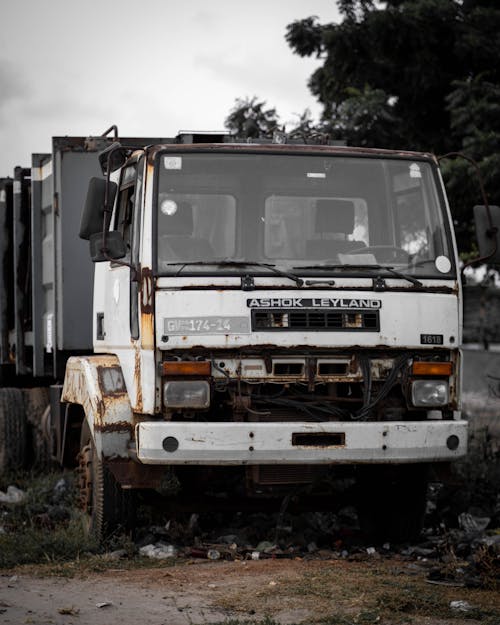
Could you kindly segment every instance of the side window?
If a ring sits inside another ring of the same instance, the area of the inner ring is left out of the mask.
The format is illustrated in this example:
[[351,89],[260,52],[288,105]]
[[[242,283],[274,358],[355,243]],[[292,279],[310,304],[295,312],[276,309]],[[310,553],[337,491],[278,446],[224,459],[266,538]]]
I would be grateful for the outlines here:
[[130,250],[131,244],[131,238],[136,179],[136,173],[137,165],[135,164],[124,169],[122,173],[118,196],[113,229],[121,232],[127,249]]
[[407,170],[394,176],[393,187],[395,195],[396,207],[395,221],[397,245],[411,255],[424,257],[430,254],[432,246],[431,234],[428,228],[428,205],[423,191],[421,167],[415,163],[410,166]]

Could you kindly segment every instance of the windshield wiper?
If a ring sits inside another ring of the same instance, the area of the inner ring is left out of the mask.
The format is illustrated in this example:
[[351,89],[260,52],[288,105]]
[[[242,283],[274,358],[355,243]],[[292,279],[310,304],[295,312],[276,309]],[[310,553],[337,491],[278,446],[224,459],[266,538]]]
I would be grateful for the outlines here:
[[178,262],[170,262],[165,264],[170,265],[181,265],[175,275],[178,276],[186,266],[199,265],[205,266],[206,265],[213,265],[225,267],[255,267],[268,269],[272,272],[280,276],[285,277],[295,282],[299,288],[305,283],[301,278],[294,274],[278,269],[275,265],[256,261],[243,261],[221,260],[215,260],[213,261],[200,261]]
[[396,277],[406,280],[418,287],[423,287],[423,283],[419,280],[411,276],[396,270],[392,266],[388,266],[375,264],[331,264],[327,265],[316,265],[293,267],[294,269],[313,270],[365,270],[385,270]]

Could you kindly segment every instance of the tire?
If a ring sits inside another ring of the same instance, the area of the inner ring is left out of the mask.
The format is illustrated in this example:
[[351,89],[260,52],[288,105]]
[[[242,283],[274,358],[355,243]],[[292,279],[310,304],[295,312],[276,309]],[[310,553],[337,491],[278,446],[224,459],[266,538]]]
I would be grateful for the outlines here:
[[122,489],[107,466],[100,460],[86,422],[82,429],[81,446],[79,457],[79,470],[80,500],[84,515],[84,527],[87,535],[100,545],[114,535],[133,529],[135,514],[134,499],[133,492],[127,489]]
[[22,390],[12,388],[2,388],[0,391],[0,475],[10,472],[14,472],[24,468],[26,457],[26,422]]
[[400,465],[361,467],[358,472],[358,513],[361,529],[366,537],[377,543],[391,542],[396,544],[418,540],[422,531],[427,499],[428,467],[425,463],[414,465]]
[[48,470],[52,464],[51,445],[47,410],[50,410],[49,392],[47,388],[37,387],[38,388],[26,389],[23,391],[25,411],[29,432],[28,433],[28,439],[31,443],[32,448],[30,452],[32,463],[37,469],[44,470]]

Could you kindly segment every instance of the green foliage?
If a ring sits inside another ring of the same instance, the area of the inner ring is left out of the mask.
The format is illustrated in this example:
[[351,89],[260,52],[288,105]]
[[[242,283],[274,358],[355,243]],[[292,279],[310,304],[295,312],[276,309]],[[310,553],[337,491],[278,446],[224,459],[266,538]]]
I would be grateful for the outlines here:
[[[322,118],[316,128],[352,145],[430,151],[439,154],[460,150],[478,162],[491,203],[500,203],[500,5],[490,0],[390,0],[378,4],[370,0],[338,0],[337,5],[344,20],[340,23],[320,24],[315,16],[293,22],[287,28],[286,38],[293,51],[301,56],[315,56],[324,62],[310,77],[309,88],[323,106]],[[444,163],[444,171],[461,250],[471,250],[472,205],[483,202],[474,168],[469,163],[457,161]]]
[[393,138],[393,129],[398,121],[389,103],[387,94],[382,89],[373,89],[366,84],[363,90],[351,87],[346,90],[347,96],[336,108],[329,119],[324,116],[322,127],[323,131],[329,133],[332,138],[341,140],[349,136],[349,143],[359,146],[382,145],[382,146],[390,144]]
[[[498,29],[492,28],[492,23],[500,26],[500,9],[483,7],[477,2],[462,3],[457,0],[412,0],[386,3],[385,8],[375,8],[374,3],[357,0],[338,2],[345,19],[342,23],[319,25],[315,17],[297,21],[289,25],[286,37],[289,44],[296,53],[302,56],[316,55],[324,60],[323,65],[313,73],[309,85],[312,92],[324,106],[323,119],[330,119],[344,101],[352,99],[352,88],[357,89],[362,99],[367,89],[387,96],[379,100],[380,112],[392,110],[392,131],[382,147],[410,148],[440,152],[449,151],[454,147],[450,133],[442,130],[450,128],[450,113],[446,106],[446,96],[453,90],[452,82],[484,71],[500,53],[484,40],[498,43]],[[366,129],[366,144],[375,145],[381,134],[373,126]]]
[[256,97],[237,99],[233,108],[225,121],[226,127],[238,136],[247,138],[272,137],[272,133],[277,129],[279,119],[275,109],[265,109],[266,104],[265,101],[258,101]]
[[[287,26],[286,40],[295,53],[303,57],[314,56],[322,60],[322,64],[310,77],[309,88],[323,106],[321,119],[315,123],[307,110],[289,134],[294,137],[325,136],[359,146],[417,150],[440,154],[461,151],[478,162],[491,203],[500,203],[500,4],[487,0],[391,0],[381,3],[370,0],[336,0],[343,19],[340,23],[320,24],[315,15],[295,21]],[[473,244],[472,206],[483,202],[475,169],[465,161],[454,160],[442,163],[461,250],[467,254]],[[275,108],[265,109],[265,103],[254,98],[237,101],[226,122],[229,128],[246,137],[270,137],[279,120]]]

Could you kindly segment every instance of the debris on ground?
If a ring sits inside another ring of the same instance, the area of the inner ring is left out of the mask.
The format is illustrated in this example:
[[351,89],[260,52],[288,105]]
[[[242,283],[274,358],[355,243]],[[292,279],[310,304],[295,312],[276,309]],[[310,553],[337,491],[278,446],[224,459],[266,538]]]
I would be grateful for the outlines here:
[[161,559],[175,558],[178,554],[178,550],[174,545],[161,542],[154,544],[149,544],[144,546],[139,549],[139,555],[147,557],[154,559]]
[[58,608],[58,613],[62,615],[67,615],[76,616],[78,615],[80,611],[79,609],[73,606],[69,607],[64,607]]
[[452,611],[457,612],[467,613],[473,611],[474,609],[472,605],[468,602],[464,600],[455,600],[450,602],[450,607]]
[[[498,461],[490,463],[489,473],[485,476],[484,467],[474,480],[458,479],[452,488],[437,481],[430,483],[425,528],[420,539],[408,544],[376,543],[362,532],[355,507],[346,496],[334,511],[298,511],[287,505],[294,499],[291,495],[284,496],[281,508],[272,512],[172,512],[172,508],[148,507],[147,499],[139,499],[138,510],[140,522],[134,536],[115,536],[107,545],[107,552],[100,554],[103,560],[116,561],[137,556],[159,560],[181,558],[191,561],[236,561],[278,559],[317,560],[343,560],[355,562],[372,562],[396,556],[411,570],[412,566],[424,571],[427,583],[441,586],[496,589],[500,587],[500,502]],[[20,562],[18,539],[22,532],[26,543],[32,551],[22,546],[23,562],[70,559],[75,553],[99,551],[98,545],[82,545],[83,530],[74,523],[76,519],[75,492],[72,475],[58,473],[28,482],[18,479],[16,487],[8,482],[1,485],[6,491],[0,491],[0,566],[7,567]],[[60,539],[57,532],[66,527],[67,533]],[[469,466],[466,473],[467,479],[472,470]]]
[[0,491],[0,503],[15,504],[22,503],[26,496],[26,493],[22,490],[13,485],[9,485],[6,492]]

